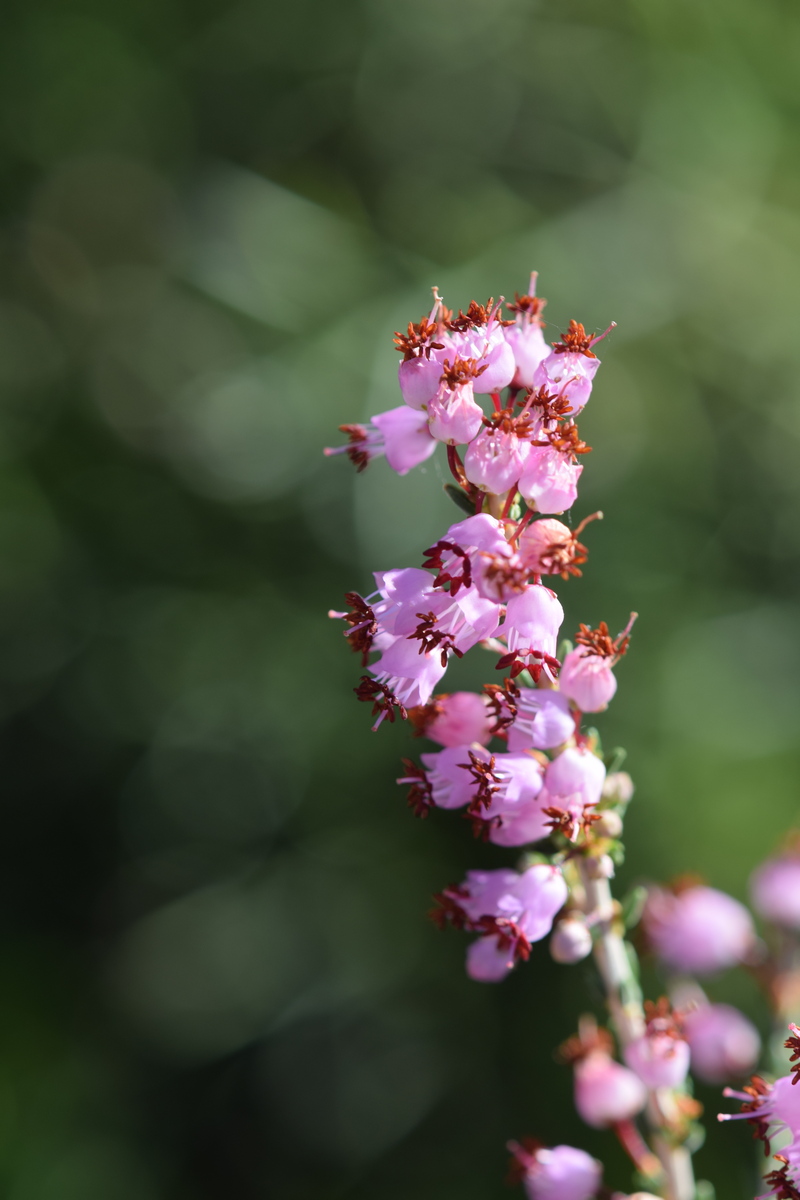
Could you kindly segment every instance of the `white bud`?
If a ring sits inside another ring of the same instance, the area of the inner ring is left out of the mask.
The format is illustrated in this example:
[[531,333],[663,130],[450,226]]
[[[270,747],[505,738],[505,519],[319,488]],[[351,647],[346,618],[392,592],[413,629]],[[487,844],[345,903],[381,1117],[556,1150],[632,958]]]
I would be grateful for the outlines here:
[[571,964],[580,961],[588,956],[592,948],[592,936],[582,915],[578,914],[573,914],[556,923],[550,940],[549,947],[552,958],[557,962],[565,964]]
[[608,854],[597,857],[588,857],[585,861],[585,869],[588,876],[594,879],[610,879],[614,877],[615,871],[614,862]]
[[620,771],[609,774],[604,781],[603,792],[603,798],[610,799],[626,804],[630,801],[634,793],[634,785],[629,773]]
[[622,818],[618,812],[614,810],[607,810],[600,813],[600,819],[594,825],[593,831],[601,836],[616,839],[621,835],[623,828],[623,823]]

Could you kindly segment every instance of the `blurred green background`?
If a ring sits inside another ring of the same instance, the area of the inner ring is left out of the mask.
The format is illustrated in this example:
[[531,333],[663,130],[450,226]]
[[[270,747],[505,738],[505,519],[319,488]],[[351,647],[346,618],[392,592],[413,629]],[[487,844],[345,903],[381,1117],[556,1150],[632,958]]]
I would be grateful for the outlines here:
[[[591,443],[577,516],[602,506],[584,579],[561,586],[571,627],[642,613],[613,708],[598,720],[606,745],[624,744],[637,785],[619,886],[692,868],[742,897],[750,868],[797,817],[800,617],[800,340],[800,9],[784,0],[294,0],[36,0],[7,0],[0,39],[1,236],[0,317],[0,693],[3,793],[0,851],[0,1193],[11,1200],[481,1200],[503,1196],[504,1140],[527,1133],[580,1144],[607,1159],[609,1184],[626,1187],[630,1176],[607,1136],[582,1129],[571,1111],[569,1074],[551,1056],[593,995],[590,969],[554,966],[544,947],[501,988],[466,981],[461,936],[440,934],[424,919],[430,895],[472,866],[508,863],[509,853],[473,843],[457,816],[415,822],[394,782],[407,730],[369,731],[369,711],[351,696],[359,667],[324,613],[378,568],[412,564],[452,518],[439,459],[401,481],[380,461],[357,479],[346,461],[322,459],[338,425],[399,404],[391,332],[425,311],[433,283],[453,306],[523,288],[536,267],[553,333],[574,317],[597,329],[617,321],[581,432]],[[753,1196],[749,1137],[713,1122],[697,1165],[725,1197]],[[759,1014],[751,982],[731,976],[710,990]],[[447,684],[481,682],[479,653],[450,673]]]

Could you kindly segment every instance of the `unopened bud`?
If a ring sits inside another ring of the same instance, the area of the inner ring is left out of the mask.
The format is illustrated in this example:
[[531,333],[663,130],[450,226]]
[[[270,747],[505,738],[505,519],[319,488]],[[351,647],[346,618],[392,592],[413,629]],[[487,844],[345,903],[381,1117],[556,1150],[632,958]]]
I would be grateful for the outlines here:
[[561,920],[555,925],[549,944],[550,954],[555,961],[564,964],[571,964],[583,960],[590,954],[592,947],[592,936],[583,916],[577,913],[572,914]]
[[623,829],[623,823],[622,818],[618,812],[614,810],[608,810],[600,813],[600,819],[594,824],[593,831],[600,836],[615,839],[620,837]]
[[610,879],[614,877],[615,869],[613,861],[609,855],[604,854],[598,857],[590,857],[585,860],[585,866],[586,872],[590,878],[597,879]]
[[628,772],[617,771],[608,775],[604,781],[603,798],[626,804],[630,801],[634,793],[634,784]]

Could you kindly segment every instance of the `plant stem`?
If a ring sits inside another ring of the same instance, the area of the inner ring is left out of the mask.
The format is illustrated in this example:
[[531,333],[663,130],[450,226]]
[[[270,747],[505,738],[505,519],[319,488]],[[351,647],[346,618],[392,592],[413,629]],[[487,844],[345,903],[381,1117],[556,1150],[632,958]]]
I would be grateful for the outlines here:
[[[608,880],[590,877],[587,859],[579,859],[578,863],[586,896],[586,913],[595,919],[594,957],[605,989],[608,1007],[622,1049],[645,1032],[645,1022],[641,991],[633,970],[627,948],[616,927],[618,915]],[[666,1200],[695,1200],[695,1186],[691,1157],[685,1145],[675,1145],[665,1130],[670,1109],[674,1104],[673,1093],[665,1089],[650,1092],[647,1110],[647,1119],[653,1133],[653,1146],[663,1169],[662,1185]]]

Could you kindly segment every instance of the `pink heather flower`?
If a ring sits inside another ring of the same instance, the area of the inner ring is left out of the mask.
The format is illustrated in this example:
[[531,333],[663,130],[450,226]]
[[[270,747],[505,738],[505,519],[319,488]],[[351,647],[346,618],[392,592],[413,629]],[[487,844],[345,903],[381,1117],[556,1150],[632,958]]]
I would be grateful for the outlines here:
[[[421,757],[430,791],[431,802],[437,807],[445,809],[454,809],[465,806],[473,800],[476,789],[476,782],[465,768],[470,762],[470,751],[479,752],[478,747],[463,746],[449,747],[437,752],[423,753]],[[414,783],[414,779],[405,777],[398,780],[399,784]]]
[[434,713],[424,726],[425,736],[445,747],[465,746],[477,742],[485,746],[492,738],[492,722],[487,703],[486,697],[473,692],[458,692],[434,698]]
[[718,1120],[725,1121],[740,1119],[749,1120],[760,1127],[759,1136],[772,1137],[782,1130],[788,1130],[794,1139],[800,1139],[800,1088],[793,1086],[792,1075],[781,1076],[774,1084],[769,1084],[758,1076],[753,1077],[751,1084],[745,1092],[725,1087],[724,1096],[741,1100],[748,1110],[735,1114],[718,1114]]
[[546,387],[549,392],[557,393],[569,400],[572,414],[579,412],[587,402],[591,392],[593,379],[601,361],[593,354],[592,347],[609,332],[613,325],[601,335],[593,337],[586,334],[582,324],[570,320],[569,329],[560,342],[554,344],[551,352],[540,364],[534,373],[533,388]]
[[398,380],[405,404],[416,410],[424,410],[438,392],[443,366],[442,352],[436,352],[429,357],[419,356],[402,361],[398,368]]
[[406,637],[414,643],[418,651],[439,652],[446,661],[451,651],[460,657],[479,642],[491,637],[496,630],[499,614],[498,604],[480,596],[475,588],[460,589],[457,596],[434,588],[429,576],[430,587],[418,606],[404,603],[394,619],[395,635]]
[[428,318],[423,317],[418,324],[409,323],[406,334],[395,333],[395,345],[405,355],[398,368],[398,380],[405,404],[420,411],[426,407],[438,391],[445,357],[449,351],[446,343],[442,301],[434,289],[434,303]]
[[507,430],[501,423],[492,423],[484,427],[470,443],[464,457],[464,470],[468,481],[483,491],[499,496],[517,484],[531,450],[530,442],[518,436],[511,417]]
[[480,595],[497,604],[525,589],[529,573],[525,571],[505,537],[502,523],[487,514],[480,514],[454,524],[441,539],[426,551],[425,568],[437,570],[436,587],[450,586],[450,595],[456,595],[460,587],[473,585]]
[[542,329],[541,313],[546,304],[545,300],[535,296],[537,273],[533,272],[530,279],[529,293],[523,296],[516,295],[515,303],[507,306],[516,314],[515,325],[504,328],[504,338],[513,351],[516,368],[512,383],[516,388],[532,388],[535,373],[538,366],[551,352],[551,348],[545,341]]
[[437,392],[428,405],[428,418],[431,435],[437,440],[453,445],[470,442],[478,433],[483,422],[483,411],[474,399],[474,386],[479,370],[474,359],[456,358],[451,366],[449,360],[445,364]]
[[592,934],[582,913],[572,912],[554,926],[549,945],[551,957],[560,964],[573,964],[586,958],[592,951]]
[[784,928],[800,930],[800,854],[786,854],[766,861],[751,875],[750,886],[752,904],[763,919]]
[[613,1060],[607,1052],[595,1049],[575,1064],[575,1106],[582,1119],[593,1128],[604,1128],[630,1119],[644,1108],[647,1098],[647,1089],[637,1074]]
[[597,1195],[602,1179],[602,1165],[584,1151],[567,1145],[559,1145],[551,1149],[543,1147],[528,1151],[512,1142],[509,1146],[523,1170],[522,1180],[528,1200],[590,1200]]
[[492,983],[503,978],[519,959],[528,959],[532,942],[539,941],[549,933],[553,919],[567,899],[568,889],[559,868],[544,864],[537,864],[520,873],[506,869],[468,872],[466,880],[459,887],[447,889],[436,898],[441,907],[436,916],[440,926],[449,920],[458,927],[482,933],[470,947],[467,954],[467,972],[474,979]]
[[[442,663],[440,653],[420,653],[417,644],[404,637],[397,637],[384,650],[380,658],[368,668],[376,681],[389,691],[396,706],[406,709],[426,705],[446,670],[446,663]],[[385,706],[373,728],[377,729],[389,710]],[[365,694],[364,699],[373,699]]]
[[555,518],[545,518],[532,522],[524,527],[519,539],[519,556],[523,564],[534,574],[559,574],[566,580],[570,574],[580,576],[579,564],[584,563],[588,555],[587,549],[577,539],[587,524],[593,520],[602,518],[602,512],[597,512],[584,519],[576,529],[572,530]]
[[486,815],[489,841],[496,845],[507,847],[514,847],[530,845],[550,836],[553,831],[552,818],[543,810],[547,802],[543,789],[537,798],[529,800],[515,809],[498,816],[492,814],[491,810]]
[[643,917],[647,935],[656,953],[668,967],[674,970],[698,974],[712,973],[744,961],[753,948],[754,932],[750,915],[743,905],[721,891],[705,886],[692,886],[675,894],[660,888],[650,889]]
[[605,778],[605,767],[601,759],[585,747],[571,747],[564,750],[550,762],[545,771],[545,787],[554,804],[559,807],[559,798],[573,798],[579,801],[581,806],[593,806],[599,803]]
[[508,750],[515,751],[531,748],[543,750],[554,749],[572,736],[575,730],[575,721],[571,711],[568,698],[557,691],[546,688],[534,689],[521,687],[516,702],[516,714],[508,732]]
[[579,646],[566,655],[559,674],[559,689],[583,712],[598,712],[604,710],[616,692],[617,682],[612,670],[612,660],[592,653],[588,647]]
[[650,1089],[661,1088],[678,1088],[684,1083],[689,1068],[690,1050],[687,1040],[662,1030],[649,1028],[645,1034],[629,1043],[624,1052],[625,1062]]
[[504,328],[498,316],[502,300],[493,307],[491,301],[484,307],[472,301],[466,315],[462,313],[450,323],[450,332],[447,338],[448,348],[460,358],[474,360],[480,372],[475,382],[475,391],[481,395],[501,390],[511,383],[516,369],[513,351],[504,337]]
[[719,1084],[748,1074],[755,1066],[760,1055],[761,1039],[754,1025],[737,1009],[727,1004],[706,1004],[688,1012],[683,1019],[684,1032],[690,1047],[692,1073],[705,1082],[711,1084]]
[[415,412],[404,405],[372,417],[370,426],[352,425],[341,426],[341,431],[349,433],[350,441],[348,445],[334,448],[325,448],[325,456],[347,453],[353,463],[362,471],[374,457],[385,455],[389,466],[399,474],[404,475],[431,456],[438,444],[429,431],[426,415]]
[[505,636],[509,651],[522,658],[533,655],[541,660],[545,657],[555,658],[558,635],[564,616],[563,609],[555,593],[543,585],[531,585],[521,594],[513,596],[507,603],[505,619],[499,633]]
[[551,446],[532,446],[518,483],[519,490],[527,505],[542,513],[561,513],[572,507],[577,497],[577,484],[584,467],[572,461],[572,456]]

